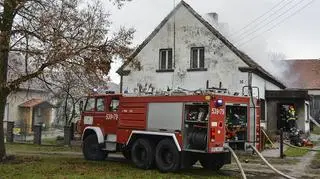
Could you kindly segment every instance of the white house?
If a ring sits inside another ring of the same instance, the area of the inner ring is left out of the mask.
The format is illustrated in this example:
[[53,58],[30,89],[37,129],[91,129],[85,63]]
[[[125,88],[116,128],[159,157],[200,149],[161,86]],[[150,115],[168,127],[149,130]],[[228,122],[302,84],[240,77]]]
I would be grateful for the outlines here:
[[[44,90],[38,89],[25,88],[21,88],[16,91],[11,93],[7,98],[7,103],[5,109],[4,122],[15,122],[15,128],[19,129],[22,132],[31,132],[33,125],[37,124],[41,122],[47,127],[49,127],[53,121],[54,116],[53,108],[54,106],[49,102],[50,98],[49,93]],[[6,128],[6,125],[3,127]]]
[[[202,17],[185,2],[181,1],[175,8],[145,40],[118,70],[118,74],[121,76],[120,91],[128,90],[130,94],[136,90],[138,84],[146,85],[152,85],[156,90],[177,89],[178,87],[191,90],[195,90],[200,88],[205,89],[207,81],[209,81],[209,87],[215,86],[225,88],[229,90],[230,94],[237,92],[241,94],[243,86],[251,85],[259,88],[259,98],[265,99],[265,90],[277,90],[284,89],[286,86],[279,81],[244,53],[239,50],[212,25]],[[253,95],[258,97],[258,90],[254,90]]]

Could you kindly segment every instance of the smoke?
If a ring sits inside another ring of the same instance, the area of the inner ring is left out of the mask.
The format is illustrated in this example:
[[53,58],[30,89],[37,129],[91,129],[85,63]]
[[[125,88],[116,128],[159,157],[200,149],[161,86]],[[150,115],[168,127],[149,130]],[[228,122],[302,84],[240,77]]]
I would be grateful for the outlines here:
[[[271,74],[277,79],[284,82],[290,70],[290,66],[288,64],[285,60],[287,59],[285,54],[279,51],[272,51],[268,49],[268,44],[266,39],[262,37],[249,41],[250,37],[241,41],[240,41],[236,34],[231,34],[231,32],[229,24],[224,22],[220,22],[218,17],[219,17],[217,13],[208,13],[203,15],[204,19],[208,22],[219,31],[223,35],[233,44],[240,50],[245,53],[250,57],[258,64]],[[299,79],[296,76],[295,79]]]

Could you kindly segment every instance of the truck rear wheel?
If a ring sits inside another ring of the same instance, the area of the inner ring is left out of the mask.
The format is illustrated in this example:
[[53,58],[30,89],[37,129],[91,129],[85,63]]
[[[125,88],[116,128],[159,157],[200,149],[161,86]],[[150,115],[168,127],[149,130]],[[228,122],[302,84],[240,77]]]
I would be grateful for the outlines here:
[[103,151],[99,145],[98,140],[96,135],[92,134],[88,136],[87,136],[83,142],[83,144],[82,148],[83,154],[86,160],[99,160],[97,161],[103,160],[106,158],[107,154],[107,152]]
[[200,160],[200,164],[201,164],[203,168],[210,170],[216,171],[221,169],[222,168],[224,164],[223,165],[223,161],[213,160],[210,158],[204,158]]
[[156,148],[156,153],[155,157],[157,166],[160,171],[163,172],[172,172],[177,171],[180,167],[180,154],[174,142],[170,139],[162,139],[158,144]]
[[131,158],[134,164],[139,168],[144,169],[148,169],[152,168],[154,164],[155,148],[153,143],[146,139],[140,138],[141,139],[137,139],[133,144],[131,150]]

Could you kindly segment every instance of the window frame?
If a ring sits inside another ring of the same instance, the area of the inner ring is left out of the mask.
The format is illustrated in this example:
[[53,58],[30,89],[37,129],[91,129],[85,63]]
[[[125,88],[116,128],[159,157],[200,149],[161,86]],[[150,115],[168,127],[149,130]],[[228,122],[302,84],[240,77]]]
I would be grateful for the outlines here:
[[[190,52],[190,68],[186,70],[189,71],[207,71],[207,69],[205,67],[205,47],[191,47]],[[197,59],[194,59],[194,53],[193,53],[196,49],[197,51]],[[197,63],[195,67],[194,65],[194,61],[197,60]],[[201,56],[201,51],[203,51],[203,53]],[[201,65],[202,63],[203,65],[203,66]]]
[[[173,49],[171,48],[164,48],[159,50],[159,57],[158,70],[155,71],[157,72],[173,72],[174,70],[174,66]],[[162,68],[162,64],[163,60],[162,55],[164,51],[165,53],[165,68]],[[171,68],[169,68],[169,62],[171,59]],[[170,57],[169,52],[171,52],[171,58],[168,57]]]
[[[87,99],[84,107],[84,112],[94,112],[95,111],[96,103],[96,98],[95,97],[91,97]],[[94,101],[93,107],[92,110],[87,110],[87,108],[89,100],[90,100],[93,99]]]
[[[95,108],[96,110],[94,111],[99,112],[106,112],[106,105],[105,98],[103,97],[100,97],[96,98]],[[98,101],[101,100],[102,100],[103,104],[103,110],[101,110],[103,111],[99,110],[98,105]]]
[[[119,97],[114,97],[110,99],[110,102],[108,108],[109,112],[118,112],[119,110],[120,105],[120,101]],[[118,101],[118,105],[116,110],[112,110],[111,107],[113,107],[113,101]]]

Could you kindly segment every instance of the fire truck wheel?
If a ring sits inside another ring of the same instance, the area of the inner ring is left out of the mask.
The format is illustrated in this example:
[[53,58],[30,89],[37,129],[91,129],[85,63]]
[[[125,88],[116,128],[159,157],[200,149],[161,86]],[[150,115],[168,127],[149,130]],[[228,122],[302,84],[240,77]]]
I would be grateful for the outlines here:
[[158,169],[162,172],[173,172],[177,171],[180,167],[180,154],[174,142],[170,139],[162,139],[158,144],[156,148],[156,153],[155,158]]
[[212,170],[216,171],[222,168],[223,164],[224,166],[223,162],[217,160],[213,160],[209,157],[210,158],[204,158],[200,160],[200,164],[201,164],[203,168],[210,170]]
[[101,149],[99,145],[98,140],[96,135],[95,135],[92,134],[85,138],[85,140],[83,142],[83,153],[86,160],[99,160],[97,161],[104,160],[106,158],[107,154],[105,151],[101,150]]
[[141,139],[137,139],[133,144],[131,150],[131,158],[133,162],[138,168],[145,169],[149,169],[153,167],[154,165],[154,159],[155,147],[153,143],[146,139],[140,138]]

